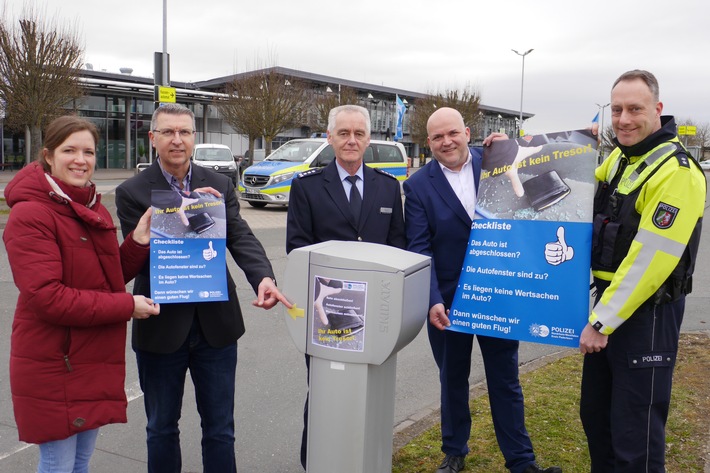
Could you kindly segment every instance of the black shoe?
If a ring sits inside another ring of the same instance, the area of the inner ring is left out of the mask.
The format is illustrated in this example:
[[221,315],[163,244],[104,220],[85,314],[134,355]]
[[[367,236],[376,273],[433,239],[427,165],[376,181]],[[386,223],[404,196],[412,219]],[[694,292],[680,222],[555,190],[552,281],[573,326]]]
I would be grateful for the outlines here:
[[441,464],[437,469],[436,473],[457,473],[463,470],[465,466],[465,456],[456,456],[447,454]]
[[523,473],[563,473],[561,468],[556,466],[549,467],[544,469],[540,467],[537,463],[532,463],[525,469]]

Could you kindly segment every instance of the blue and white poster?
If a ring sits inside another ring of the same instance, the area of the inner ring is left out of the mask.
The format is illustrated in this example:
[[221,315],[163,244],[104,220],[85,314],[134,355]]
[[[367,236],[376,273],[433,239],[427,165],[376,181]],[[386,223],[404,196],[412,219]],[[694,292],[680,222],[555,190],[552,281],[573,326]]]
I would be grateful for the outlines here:
[[177,303],[223,301],[228,300],[226,273],[226,214],[224,201],[209,194],[179,192],[172,190],[153,190],[152,195],[151,244],[150,260],[151,270],[151,298],[157,303]]
[[597,162],[597,139],[587,129],[497,141],[484,150],[483,164],[477,198],[477,209],[459,283],[449,316],[451,323],[450,330],[531,342],[576,347],[589,314],[589,295],[593,199],[595,188],[594,170]]

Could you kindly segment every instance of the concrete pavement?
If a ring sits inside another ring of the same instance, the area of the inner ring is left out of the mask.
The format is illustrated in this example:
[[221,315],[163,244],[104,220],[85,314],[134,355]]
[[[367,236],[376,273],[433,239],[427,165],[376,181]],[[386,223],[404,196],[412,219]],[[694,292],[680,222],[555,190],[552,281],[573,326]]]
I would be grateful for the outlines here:
[[[237,462],[240,472],[296,473],[302,471],[298,459],[303,403],[306,389],[303,356],[297,352],[283,326],[281,309],[265,312],[248,304],[254,296],[240,270],[230,261],[230,269],[235,277],[247,325],[247,334],[240,340],[236,390]],[[416,339],[398,355],[398,363],[395,422],[395,448],[405,444],[411,436],[438,421],[438,378],[424,330]],[[92,462],[92,472],[127,473],[145,471],[145,418],[132,350],[126,347],[127,373],[126,388],[130,398],[127,424],[103,427]],[[0,472],[23,472],[36,470],[36,447],[18,443],[11,405],[8,376],[9,335],[17,294],[10,272],[3,245],[0,256],[0,294],[4,303],[0,309],[0,354]],[[264,245],[277,275],[283,273],[286,261],[284,246],[286,210],[275,206],[255,210],[245,203],[241,212]],[[695,276],[695,291],[688,299],[683,331],[708,330],[710,294],[710,232],[705,232]],[[194,393],[188,377],[185,394],[181,432],[184,472],[201,472],[199,417],[195,411]],[[574,352],[560,347],[523,343],[520,352],[522,370],[534,369],[553,359]],[[133,175],[130,171],[97,170],[95,178],[108,208],[115,212],[112,189],[124,179]],[[474,394],[482,393],[483,370],[480,356],[474,355],[470,381]],[[0,191],[14,173],[0,170]],[[545,439],[534,439],[538,450],[545,450]]]

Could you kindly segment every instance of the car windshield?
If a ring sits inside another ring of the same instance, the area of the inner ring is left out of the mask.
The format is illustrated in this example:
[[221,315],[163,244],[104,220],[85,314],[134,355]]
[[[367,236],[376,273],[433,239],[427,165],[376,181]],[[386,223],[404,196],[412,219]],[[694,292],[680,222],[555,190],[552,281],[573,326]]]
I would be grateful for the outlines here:
[[194,150],[194,159],[198,161],[233,161],[233,157],[228,149],[220,148],[199,148]]
[[270,161],[303,162],[324,143],[320,142],[306,141],[290,141],[279,148],[270,155],[266,160]]

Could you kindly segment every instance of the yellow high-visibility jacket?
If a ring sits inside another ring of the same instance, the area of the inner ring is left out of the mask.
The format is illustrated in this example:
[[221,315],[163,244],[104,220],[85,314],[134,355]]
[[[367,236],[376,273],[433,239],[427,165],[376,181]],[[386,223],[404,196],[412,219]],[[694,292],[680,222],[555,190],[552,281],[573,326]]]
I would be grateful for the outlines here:
[[666,282],[678,265],[692,237],[699,238],[700,224],[703,215],[706,192],[706,180],[703,172],[695,162],[682,155],[668,158],[676,152],[679,140],[675,137],[650,149],[642,155],[624,157],[619,147],[596,169],[595,176],[599,182],[611,182],[623,158],[629,161],[616,187],[615,195],[628,196],[641,187],[636,196],[635,209],[640,216],[637,232],[633,238],[628,251],[616,268],[611,271],[593,270],[594,277],[610,283],[589,317],[589,323],[603,334],[609,335],[624,322]]

